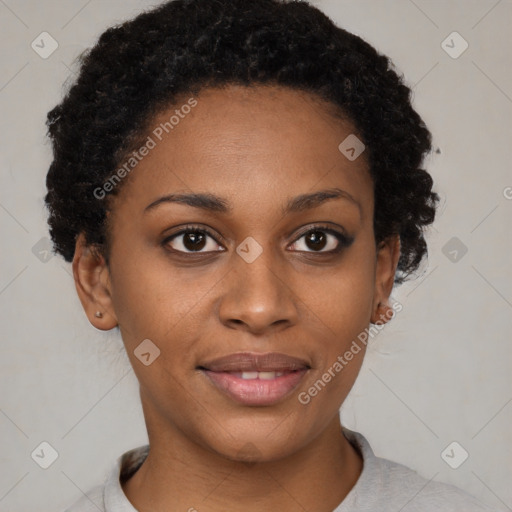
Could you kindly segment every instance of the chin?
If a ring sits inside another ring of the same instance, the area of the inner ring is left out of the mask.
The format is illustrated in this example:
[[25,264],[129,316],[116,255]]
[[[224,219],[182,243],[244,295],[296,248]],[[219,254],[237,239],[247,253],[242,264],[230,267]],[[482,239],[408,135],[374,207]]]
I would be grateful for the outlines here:
[[298,423],[294,421],[289,424],[280,417],[270,423],[267,421],[260,424],[252,419],[246,422],[238,418],[236,425],[223,423],[216,425],[214,437],[212,430],[204,436],[201,444],[221,456],[229,460],[251,464],[276,461],[292,455],[308,442],[308,436],[306,432],[291,431],[291,425],[297,427]]

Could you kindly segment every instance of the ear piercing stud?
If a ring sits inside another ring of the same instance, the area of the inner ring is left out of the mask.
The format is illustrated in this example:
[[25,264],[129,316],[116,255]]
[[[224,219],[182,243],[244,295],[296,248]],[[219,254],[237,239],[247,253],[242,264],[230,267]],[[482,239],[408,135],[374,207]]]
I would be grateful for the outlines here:
[[100,311],[96,311],[95,313],[95,317],[98,318],[102,318],[103,316],[103,315]]

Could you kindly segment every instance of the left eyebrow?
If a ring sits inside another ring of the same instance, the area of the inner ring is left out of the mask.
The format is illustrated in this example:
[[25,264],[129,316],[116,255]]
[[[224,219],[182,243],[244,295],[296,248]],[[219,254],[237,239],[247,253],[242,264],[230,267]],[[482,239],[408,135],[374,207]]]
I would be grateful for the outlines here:
[[331,199],[343,199],[349,201],[358,208],[360,215],[362,210],[361,204],[348,192],[339,188],[332,188],[330,189],[326,189],[307,194],[303,194],[289,200],[285,208],[281,209],[283,214],[299,212],[309,209],[315,208],[327,201]]
[[[176,203],[185,204],[189,206],[211,212],[227,214],[232,213],[232,206],[224,199],[216,195],[205,193],[191,193],[187,194],[172,194],[161,197],[151,203],[144,209],[144,213],[148,212],[165,203]],[[358,208],[361,214],[361,204],[348,192],[339,188],[332,188],[299,195],[299,196],[288,200],[286,204],[281,211],[283,215],[300,212],[317,207],[331,199],[343,199],[349,201]]]

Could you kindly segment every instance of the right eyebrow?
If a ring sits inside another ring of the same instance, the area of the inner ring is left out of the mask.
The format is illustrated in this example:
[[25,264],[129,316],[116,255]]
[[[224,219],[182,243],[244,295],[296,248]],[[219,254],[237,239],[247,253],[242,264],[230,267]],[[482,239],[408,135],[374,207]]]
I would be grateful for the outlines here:
[[232,209],[229,205],[228,202],[221,198],[212,194],[198,193],[191,193],[187,194],[172,194],[161,197],[151,203],[144,209],[144,213],[156,208],[160,205],[166,203],[179,203],[188,205],[192,207],[203,209],[207,211],[221,213],[231,213]]

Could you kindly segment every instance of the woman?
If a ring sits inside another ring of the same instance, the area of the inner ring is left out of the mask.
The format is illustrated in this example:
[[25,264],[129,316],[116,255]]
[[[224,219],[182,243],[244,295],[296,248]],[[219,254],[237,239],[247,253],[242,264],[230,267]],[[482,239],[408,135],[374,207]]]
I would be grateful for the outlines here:
[[438,198],[421,161],[431,148],[429,131],[410,104],[410,93],[387,60],[361,39],[333,25],[327,17],[307,3],[272,0],[176,0],[107,31],[83,59],[79,77],[64,99],[47,117],[55,156],[47,177],[50,231],[57,251],[72,264],[78,296],[92,325],[105,331],[118,327],[139,384],[149,443],[120,456],[108,480],[67,510],[81,512],[98,509],[110,512],[308,510],[322,512],[368,511],[490,510],[455,487],[426,480],[404,466],[376,457],[364,437],[341,426],[338,411],[355,381],[364,357],[369,327],[384,325],[401,306],[390,302],[391,290],[416,270],[427,252],[422,229],[433,222]]

